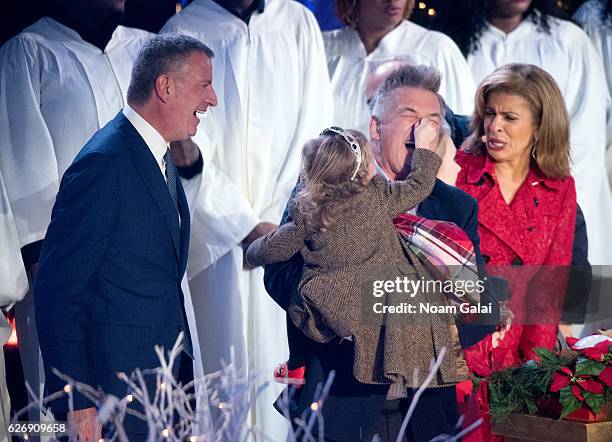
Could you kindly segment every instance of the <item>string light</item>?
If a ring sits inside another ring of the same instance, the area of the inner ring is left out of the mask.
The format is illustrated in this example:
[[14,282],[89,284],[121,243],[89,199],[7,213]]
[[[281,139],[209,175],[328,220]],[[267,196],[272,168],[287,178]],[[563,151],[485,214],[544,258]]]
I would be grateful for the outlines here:
[[72,389],[72,386],[70,384],[66,384],[63,389],[65,393],[71,393]]
[[168,438],[170,434],[170,430],[171,429],[167,428],[162,431],[162,436],[165,436],[163,437]]
[[317,411],[319,409],[319,405],[318,402],[313,402],[310,407],[312,411]]
[[418,4],[418,8],[422,10],[425,9],[426,9],[427,5],[423,2],[419,2]]
[[436,14],[436,12],[434,8],[429,8],[428,11],[428,15],[431,16],[435,16]]
[[126,397],[127,402],[129,403],[133,402],[134,398],[132,394],[128,394]]

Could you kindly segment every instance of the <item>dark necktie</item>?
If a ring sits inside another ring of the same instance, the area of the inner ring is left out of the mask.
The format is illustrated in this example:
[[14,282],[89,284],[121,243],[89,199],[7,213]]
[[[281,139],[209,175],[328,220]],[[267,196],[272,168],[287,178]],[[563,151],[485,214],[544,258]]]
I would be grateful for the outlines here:
[[[171,152],[168,148],[164,156],[166,168],[166,180],[169,191],[178,215],[177,185],[177,178],[178,172],[171,158]],[[193,350],[189,331],[184,311],[184,301],[182,298],[183,306],[183,311],[184,325],[183,329],[185,333],[182,344],[183,344],[183,350],[188,354],[191,359],[193,359]],[[181,366],[185,363],[181,360],[185,358],[181,358],[179,359]],[[180,223],[180,215],[179,217],[179,225]],[[191,363],[190,359],[187,363]]]
[[172,161],[171,155],[171,151],[168,149],[165,154],[164,157],[166,168],[166,180],[169,191],[175,207],[178,213],[177,187],[176,181],[177,179],[177,170],[175,166]]

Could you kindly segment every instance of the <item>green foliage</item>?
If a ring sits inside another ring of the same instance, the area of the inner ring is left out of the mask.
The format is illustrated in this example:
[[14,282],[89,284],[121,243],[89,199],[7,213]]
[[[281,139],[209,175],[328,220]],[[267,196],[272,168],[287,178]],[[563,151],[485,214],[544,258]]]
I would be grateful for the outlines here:
[[[540,362],[531,361],[520,367],[493,373],[488,380],[490,411],[492,422],[501,422],[513,413],[533,414],[537,412],[540,401],[546,397],[557,396],[548,391],[552,381],[553,375],[563,367],[575,367],[576,376],[581,375],[598,376],[605,366],[603,363],[580,357],[578,353],[573,351],[565,351],[558,354],[544,348],[538,348],[533,351],[539,356]],[[561,417],[564,417],[581,407],[582,403],[572,394],[570,386],[561,389],[559,396],[563,409]],[[612,389],[607,389],[606,395],[598,395],[582,390],[586,404],[596,413],[600,411],[603,405],[611,400]]]
[[602,407],[604,403],[604,394],[595,394],[584,390],[583,394],[585,401],[591,410],[596,414],[600,412]]
[[511,413],[521,413],[534,414],[538,409],[538,401],[544,394],[547,390],[550,382],[550,377],[546,370],[535,365],[531,365],[493,373],[489,379],[489,391],[490,411],[492,422],[500,422],[507,418]]
[[586,358],[579,358],[576,364],[575,376],[588,375],[598,376],[603,370],[607,366],[603,363]]
[[568,415],[577,410],[581,407],[581,403],[573,394],[570,386],[563,388],[560,392],[560,402],[563,407],[560,417],[561,419]]

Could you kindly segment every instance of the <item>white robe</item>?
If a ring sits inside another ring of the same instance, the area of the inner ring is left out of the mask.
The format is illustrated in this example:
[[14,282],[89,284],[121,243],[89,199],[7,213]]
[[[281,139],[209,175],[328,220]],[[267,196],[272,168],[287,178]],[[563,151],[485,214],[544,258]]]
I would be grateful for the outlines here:
[[580,28],[570,22],[551,18],[551,35],[540,32],[532,21],[527,19],[508,35],[490,24],[481,37],[479,49],[467,58],[477,84],[499,66],[513,62],[535,64],[550,73],[556,81],[565,100],[570,120],[571,159],[572,173],[576,181],[577,199],[585,215],[589,245],[589,261],[595,265],[612,264],[612,236],[608,233],[612,216],[612,198],[606,177],[605,164],[607,88],[602,64],[586,35]]
[[[160,32],[179,32],[195,37],[211,47],[215,53],[213,60],[213,85],[219,96],[219,106],[209,109],[194,140],[204,151],[205,172],[199,179],[185,184],[192,210],[192,223],[189,266],[189,275],[205,372],[218,369],[220,357],[229,362],[230,346],[234,347],[238,366],[253,368],[266,380],[271,380],[272,368],[287,359],[285,314],[265,292],[262,268],[243,271],[241,241],[260,220],[278,224],[300,170],[302,146],[305,140],[316,136],[331,123],[331,93],[320,30],[311,12],[296,2],[285,0],[267,0],[264,13],[254,13],[247,24],[211,0],[196,0],[167,22]],[[250,421],[272,440],[285,440],[288,423],[273,409],[272,404],[281,388],[273,382],[259,396]]]
[[[25,295],[28,289],[28,281],[22,257],[16,228],[12,212],[6,192],[1,172],[0,174],[0,242],[2,249],[0,256],[0,308],[7,310],[16,302],[20,301]],[[0,345],[4,344],[8,338],[3,332],[2,328],[6,329],[6,320],[0,311]]]
[[[3,177],[15,226],[6,244],[16,243],[18,248],[44,238],[61,177],[76,155],[94,133],[112,119],[124,106],[133,62],[141,46],[155,35],[145,31],[119,26],[114,32],[104,51],[85,41],[73,30],[45,16],[0,47],[0,173]],[[42,385],[43,372],[39,368],[39,355],[35,328],[33,298],[29,293],[25,300],[15,307],[26,376],[31,385]],[[6,262],[16,278],[22,282],[24,270],[21,255],[17,254],[11,259],[2,254],[2,266]],[[182,285],[185,293],[187,315],[192,328],[193,318],[188,286],[185,278]],[[193,368],[196,375],[202,375],[201,365],[197,361]],[[200,353],[195,342],[194,354]]]
[[346,128],[357,129],[369,138],[369,129],[370,113],[366,101],[365,91],[367,77],[377,66],[386,61],[397,60],[413,64],[422,64],[434,66],[440,71],[442,77],[440,93],[453,111],[459,114],[469,115],[473,109],[475,88],[470,70],[465,59],[456,45],[450,38],[439,32],[428,30],[414,23],[404,20],[381,40],[377,48],[368,55],[356,30],[345,28],[323,33],[327,59],[334,97],[334,125]]
[[[17,231],[1,174],[0,175],[0,242],[2,250],[0,257],[0,308],[7,311],[15,302],[22,300],[28,289],[28,282],[18,241]],[[4,353],[0,350],[0,440],[9,440],[8,425],[10,421],[10,399],[6,382],[6,375]],[[9,339],[12,329],[2,311],[0,311],[0,347],[4,345]]]
[[607,116],[607,135],[606,166],[609,183],[612,187],[612,97],[612,65],[612,24],[603,24],[602,19],[603,2],[595,0],[588,0],[577,10],[573,17],[582,27],[589,37],[602,61],[604,66],[607,82],[609,98]]
[[44,238],[61,177],[79,151],[95,132],[113,118],[123,106],[131,71],[132,62],[139,48],[152,34],[144,31],[122,27],[116,29],[104,52],[84,40],[73,30],[48,17],[44,17],[4,44],[0,50],[0,165],[17,226],[21,247]]

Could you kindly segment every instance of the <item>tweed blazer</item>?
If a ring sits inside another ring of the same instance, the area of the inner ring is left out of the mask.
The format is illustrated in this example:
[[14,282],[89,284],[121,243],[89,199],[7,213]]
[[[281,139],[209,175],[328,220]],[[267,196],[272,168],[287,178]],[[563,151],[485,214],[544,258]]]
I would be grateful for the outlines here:
[[[319,342],[327,342],[336,337],[353,337],[355,344],[354,375],[359,382],[373,384],[412,383],[414,368],[418,369],[418,381],[422,382],[427,374],[431,358],[437,356],[442,346],[452,347],[451,325],[452,317],[445,315],[394,315],[374,313],[373,304],[379,302],[385,305],[414,304],[447,305],[446,297],[439,293],[418,293],[412,298],[404,293],[388,293],[378,299],[373,296],[373,281],[392,281],[398,278],[416,280],[430,277],[413,254],[402,246],[392,222],[394,216],[415,206],[425,199],[432,190],[441,160],[434,152],[417,148],[413,157],[412,170],[404,182],[390,182],[376,175],[362,192],[335,203],[330,212],[336,221],[328,230],[313,232],[308,228],[296,202],[290,203],[290,211],[293,221],[254,242],[247,251],[247,261],[252,265],[263,265],[290,259],[297,251],[303,255],[305,265],[297,296],[291,300],[289,311],[293,323],[312,339]],[[455,362],[446,357],[435,385],[443,385],[463,380],[464,376],[458,376]]]

